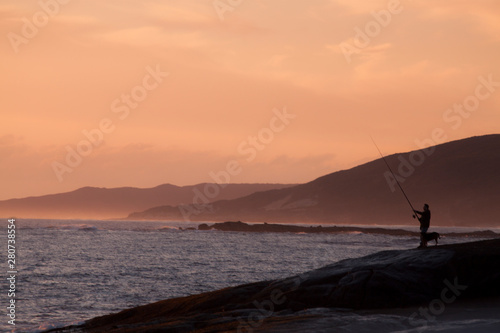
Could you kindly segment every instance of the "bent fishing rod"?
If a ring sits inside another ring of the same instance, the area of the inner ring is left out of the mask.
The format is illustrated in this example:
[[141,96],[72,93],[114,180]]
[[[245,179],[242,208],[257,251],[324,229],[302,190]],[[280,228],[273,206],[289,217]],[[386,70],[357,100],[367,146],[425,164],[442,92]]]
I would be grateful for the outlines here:
[[[417,216],[415,214],[416,211],[410,201],[397,178],[386,160],[384,156],[375,142],[372,136],[369,137],[373,140],[372,141],[379,153],[386,165],[389,170],[396,181],[396,182],[402,193],[406,199],[412,210],[413,216],[413,217]],[[420,220],[418,217],[418,216],[416,217]]]

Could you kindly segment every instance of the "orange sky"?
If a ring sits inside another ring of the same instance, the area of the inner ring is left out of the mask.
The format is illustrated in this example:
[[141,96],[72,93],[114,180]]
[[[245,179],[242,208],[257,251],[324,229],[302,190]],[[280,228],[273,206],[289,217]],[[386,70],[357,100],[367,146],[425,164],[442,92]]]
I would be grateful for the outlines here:
[[[123,186],[149,187],[164,183],[186,185],[213,180],[210,175],[227,169],[228,162],[233,161],[238,167],[229,180],[233,182],[270,182],[299,183],[376,158],[378,154],[370,140],[371,134],[385,154],[418,149],[417,140],[429,139],[436,128],[443,129],[445,141],[499,132],[500,116],[500,4],[497,0],[467,1],[393,0],[387,1],[369,0],[252,0],[229,1],[89,0],[3,0],[0,5],[1,63],[0,199],[69,191],[84,186],[118,187]],[[468,109],[452,108],[465,103]],[[68,150],[80,155],[68,157]]]

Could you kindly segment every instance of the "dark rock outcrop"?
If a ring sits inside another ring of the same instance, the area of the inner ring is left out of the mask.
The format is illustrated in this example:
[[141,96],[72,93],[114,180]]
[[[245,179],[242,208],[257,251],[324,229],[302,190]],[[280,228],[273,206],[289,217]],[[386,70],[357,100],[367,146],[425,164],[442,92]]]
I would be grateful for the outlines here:
[[259,331],[254,324],[251,328],[248,323],[259,323],[258,327],[264,331],[271,325],[300,323],[306,320],[320,320],[322,315],[318,308],[330,309],[335,308],[364,309],[376,309],[399,308],[417,305],[427,305],[434,300],[450,300],[459,301],[489,297],[500,298],[500,239],[440,246],[420,250],[404,250],[384,251],[360,258],[344,260],[334,264],[293,277],[271,281],[264,281],[191,296],[162,301],[126,310],[121,312],[92,319],[81,326],[52,330],[52,332],[223,332],[235,331],[244,332]]
[[[228,231],[241,232],[281,232],[304,233],[340,233],[359,232],[367,234],[379,234],[397,236],[404,236],[419,237],[420,232],[401,229],[394,229],[371,227],[343,226],[304,226],[280,224],[271,224],[267,223],[259,224],[250,224],[239,221],[235,222],[230,222],[216,223],[212,225],[203,224],[199,225],[198,230],[206,231],[209,230]],[[440,236],[468,237],[495,238],[500,237],[500,234],[494,232],[490,230],[477,231],[458,233],[441,233]]]

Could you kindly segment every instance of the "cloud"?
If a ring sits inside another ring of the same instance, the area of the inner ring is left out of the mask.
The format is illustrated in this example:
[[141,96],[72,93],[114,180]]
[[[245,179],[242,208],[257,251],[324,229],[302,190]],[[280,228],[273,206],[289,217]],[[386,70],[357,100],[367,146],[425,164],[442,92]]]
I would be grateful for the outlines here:
[[[470,94],[480,76],[498,72],[499,2],[491,0],[475,2],[460,0],[451,4],[426,0],[413,1],[401,0],[404,9],[347,63],[338,45],[343,42],[352,42],[357,28],[364,29],[367,22],[375,20],[371,12],[386,9],[389,0],[244,1],[221,22],[211,1],[159,0],[89,0],[80,2],[71,1],[16,55],[4,37],[2,77],[0,81],[2,133],[12,135],[3,139],[2,152],[9,163],[1,167],[8,187],[3,188],[5,197],[14,192],[34,194],[70,190],[80,186],[155,185],[161,182],[192,183],[206,180],[208,170],[223,168],[241,141],[268,125],[272,109],[285,106],[300,118],[277,138],[241,176],[246,181],[278,180],[304,181],[336,167],[349,166],[371,154],[371,145],[361,138],[368,132],[384,136],[392,151],[413,149],[413,138],[420,137],[440,124],[443,110]],[[50,167],[52,160],[64,160],[65,144],[75,144],[84,138],[82,130],[95,128],[104,117],[112,118],[117,130],[60,185]],[[121,122],[110,108],[111,103],[141,84],[146,67],[157,65],[171,73],[159,89],[153,91]],[[22,17],[30,17],[41,8],[38,2],[4,0],[0,6],[0,33],[21,32]],[[461,135],[474,135],[498,123],[496,95],[482,105],[485,110],[470,117]],[[307,156],[317,157],[331,151],[336,154],[336,159],[317,161]],[[21,185],[11,179],[31,179]]]
[[[384,57],[384,54],[388,52],[393,47],[392,43],[387,43],[370,45],[362,48],[354,46],[357,45],[353,37],[349,39],[344,41],[337,45],[328,44],[324,46],[326,49],[335,54],[343,55],[346,51],[345,49],[347,45],[354,50],[352,54],[349,51],[349,57],[351,61],[365,62],[379,59]],[[354,67],[358,64],[355,62]]]
[[[434,21],[439,23],[456,21],[461,23],[461,25],[466,26],[470,29],[472,29],[491,40],[498,41],[500,38],[498,31],[500,28],[500,22],[498,19],[500,12],[500,2],[493,0],[488,0],[477,2],[472,2],[464,0],[460,0],[452,3],[442,2],[432,2],[432,6],[428,2],[419,5],[422,10],[422,5],[427,4],[423,12],[423,16]],[[414,5],[418,6],[418,2]]]
[[[383,8],[386,8],[389,1],[387,0],[329,0],[334,5],[348,10],[351,15],[365,15],[370,12],[375,10],[379,10]],[[400,1],[404,3],[404,0]]]
[[269,59],[268,64],[273,67],[278,67],[282,66],[285,60],[291,57],[287,54],[275,54]]
[[210,26],[215,23],[216,19],[213,14],[211,7],[197,2],[192,2],[188,3],[184,1],[182,3],[178,2],[177,3],[173,2],[166,3],[162,2],[151,2],[146,5],[146,11],[149,16],[153,18],[156,18],[158,23],[162,23],[164,25],[175,23],[176,27],[197,28]]
[[168,31],[156,26],[148,26],[144,27],[132,28],[110,31],[111,32],[97,33],[93,34],[93,38],[103,40],[107,43],[118,43],[125,44],[130,46],[139,47],[153,46],[167,48],[199,48],[204,46],[207,44],[207,40],[203,38],[201,32],[180,32]]

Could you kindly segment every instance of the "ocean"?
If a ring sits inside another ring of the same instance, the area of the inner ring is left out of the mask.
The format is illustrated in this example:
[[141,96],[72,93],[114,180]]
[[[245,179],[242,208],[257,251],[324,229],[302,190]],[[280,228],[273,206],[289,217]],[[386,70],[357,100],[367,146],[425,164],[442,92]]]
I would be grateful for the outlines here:
[[[275,233],[259,233],[183,230],[179,228],[196,227],[201,223],[167,222],[75,220],[21,220],[15,221],[15,247],[15,325],[9,324],[8,307],[11,298],[7,297],[10,285],[6,251],[4,277],[0,285],[2,306],[4,314],[0,324],[0,332],[40,332],[47,329],[80,322],[94,317],[169,298],[189,295],[252,282],[287,277],[327,265],[343,259],[359,257],[384,250],[416,248],[420,240],[416,237],[367,234],[359,232],[335,234]],[[482,229],[433,227],[431,231],[446,232],[465,232]],[[462,236],[441,238],[441,244],[478,240],[469,238]],[[7,219],[0,233],[3,241],[8,239]],[[400,228],[417,231],[417,226]]]

